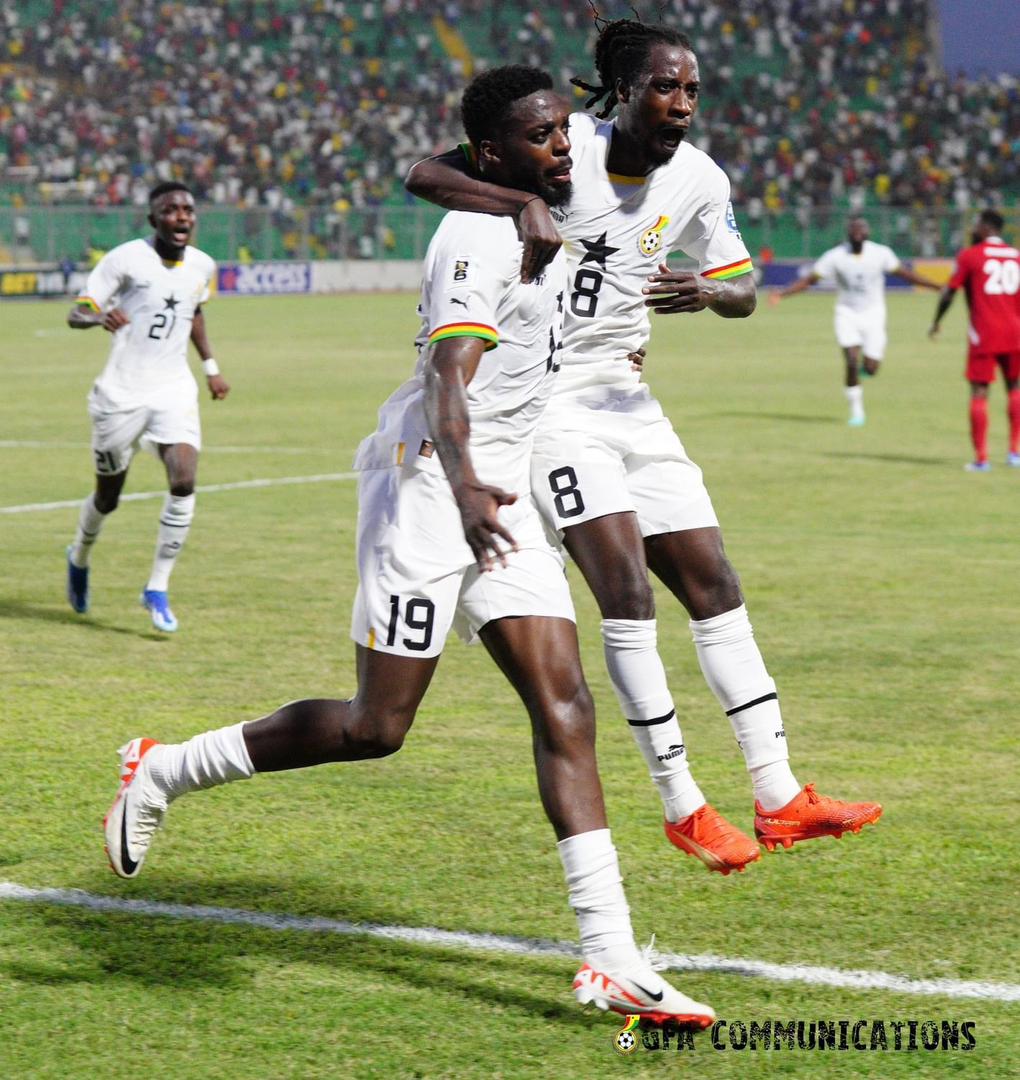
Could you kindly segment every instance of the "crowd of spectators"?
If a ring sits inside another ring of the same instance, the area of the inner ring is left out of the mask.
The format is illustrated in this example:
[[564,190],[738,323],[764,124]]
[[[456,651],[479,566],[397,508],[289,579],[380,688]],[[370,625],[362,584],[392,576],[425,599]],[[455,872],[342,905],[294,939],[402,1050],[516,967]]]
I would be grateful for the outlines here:
[[[457,105],[470,66],[520,60],[549,67],[563,84],[571,74],[592,78],[593,20],[585,1],[391,0],[226,0],[217,4],[161,0],[0,0],[0,197],[20,189],[29,199],[70,198],[96,205],[139,204],[153,182],[185,178],[204,202],[288,209],[295,205],[364,209],[401,199],[399,180],[414,159],[461,138]],[[1020,81],[1002,74],[973,81],[940,74],[928,38],[929,3],[918,0],[661,0],[638,3],[646,19],[662,18],[690,35],[701,60],[704,100],[694,140],[725,166],[744,216],[753,221],[780,209],[874,204],[929,207],[1012,201],[1020,191]],[[629,3],[599,3],[605,16],[634,16]]]

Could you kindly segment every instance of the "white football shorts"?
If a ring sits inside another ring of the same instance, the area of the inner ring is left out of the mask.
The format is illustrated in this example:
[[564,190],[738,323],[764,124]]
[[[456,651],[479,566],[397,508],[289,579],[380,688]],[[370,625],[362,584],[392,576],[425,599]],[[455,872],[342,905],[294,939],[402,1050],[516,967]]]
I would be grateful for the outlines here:
[[127,470],[138,445],[155,453],[158,445],[182,443],[201,449],[201,432],[197,391],[184,391],[166,395],[166,401],[129,404],[112,402],[98,387],[93,387],[88,399],[88,409],[92,424],[92,445],[96,473],[100,475],[115,475]]
[[886,314],[884,309],[874,307],[861,310],[855,310],[838,304],[835,308],[834,327],[838,345],[844,349],[860,346],[865,357],[880,361],[884,356],[887,343]]
[[452,625],[466,642],[476,642],[478,631],[489,622],[506,617],[539,616],[576,620],[561,555],[548,542],[543,524],[531,500],[523,496],[512,506],[500,508],[500,517],[520,547],[506,556],[507,566],[481,573],[464,538],[460,515],[445,475],[402,466],[365,470],[360,474],[357,543],[359,583],[352,614],[351,637],[363,647],[403,656],[425,658],[439,656]]
[[643,537],[719,525],[699,467],[689,457],[661,407],[644,385],[596,406],[587,406],[572,398],[553,399],[541,421],[532,457],[532,495],[548,526],[560,533],[567,527],[615,513],[635,511]]

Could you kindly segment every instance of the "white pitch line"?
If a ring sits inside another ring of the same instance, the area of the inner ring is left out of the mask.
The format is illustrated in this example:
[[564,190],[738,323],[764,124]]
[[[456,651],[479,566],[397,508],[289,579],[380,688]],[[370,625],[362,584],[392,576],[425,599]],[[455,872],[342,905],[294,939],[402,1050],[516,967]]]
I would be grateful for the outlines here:
[[[358,474],[353,472],[301,476],[257,479],[229,483],[197,486],[195,490],[199,493],[208,493],[278,486],[354,480]],[[82,499],[78,499],[0,507],[0,514],[17,514],[80,507]],[[120,502],[142,501],[165,497],[166,490],[132,493],[121,496]]]
[[[579,949],[569,943],[486,934],[354,922],[318,917],[308,917],[199,905],[190,905],[102,896],[75,889],[30,888],[13,882],[0,882],[0,900],[16,901],[74,907],[97,911],[204,921],[274,930],[366,936],[432,946],[448,946],[518,955],[578,957]],[[886,991],[895,993],[1005,1002],[1020,1001],[1020,985],[1015,984],[947,979],[914,979],[878,971],[848,970],[794,964],[788,965],[715,956],[661,953],[669,970],[711,972],[862,991]]]
[[[334,453],[334,449],[321,447],[282,447],[267,445],[251,446],[207,445],[203,447],[202,453],[259,454],[299,455],[304,454]],[[0,440],[0,449],[50,449],[73,450],[91,450],[91,443],[84,442],[32,440]]]

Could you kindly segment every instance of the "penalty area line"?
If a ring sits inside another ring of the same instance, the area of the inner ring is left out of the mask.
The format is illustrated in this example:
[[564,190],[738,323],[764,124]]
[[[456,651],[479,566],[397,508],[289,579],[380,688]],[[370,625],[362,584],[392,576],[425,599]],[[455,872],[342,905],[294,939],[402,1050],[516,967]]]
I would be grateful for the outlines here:
[[[195,488],[196,493],[209,493],[290,485],[296,485],[355,480],[358,474],[354,472],[345,472],[300,476],[256,479],[221,484],[199,485]],[[19,514],[80,507],[83,499],[78,499],[0,507],[0,514]],[[142,501],[166,497],[166,490],[130,493],[120,496],[120,502]]]
[[[259,929],[372,937],[423,945],[462,948],[522,956],[579,958],[579,949],[570,943],[496,935],[345,921],[328,918],[278,914],[202,905],[189,905],[139,899],[127,899],[98,895],[75,889],[31,888],[12,882],[0,881],[0,900],[79,908],[99,912],[193,920],[254,927]],[[884,991],[893,993],[1006,1002],[1020,1001],[1020,985],[1016,984],[948,979],[915,979],[879,971],[849,970],[794,964],[781,964],[716,956],[661,953],[668,970],[717,973],[861,991]]]

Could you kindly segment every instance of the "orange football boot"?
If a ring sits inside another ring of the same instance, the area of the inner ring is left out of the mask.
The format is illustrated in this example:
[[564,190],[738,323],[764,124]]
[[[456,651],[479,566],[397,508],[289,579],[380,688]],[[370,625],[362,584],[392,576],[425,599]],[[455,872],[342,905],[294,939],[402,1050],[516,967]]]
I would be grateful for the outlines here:
[[725,876],[734,870],[742,872],[747,864],[760,858],[760,850],[753,840],[729,822],[714,808],[706,803],[692,814],[676,823],[664,821],[665,832],[670,841],[681,850],[700,859],[710,870],[720,872]]
[[823,836],[833,836],[838,839],[846,830],[857,834],[864,825],[876,822],[882,814],[882,805],[875,803],[850,803],[819,795],[812,784],[807,784],[799,794],[781,809],[766,812],[756,801],[754,825],[756,838],[771,852],[779,845],[789,849],[793,843]]

